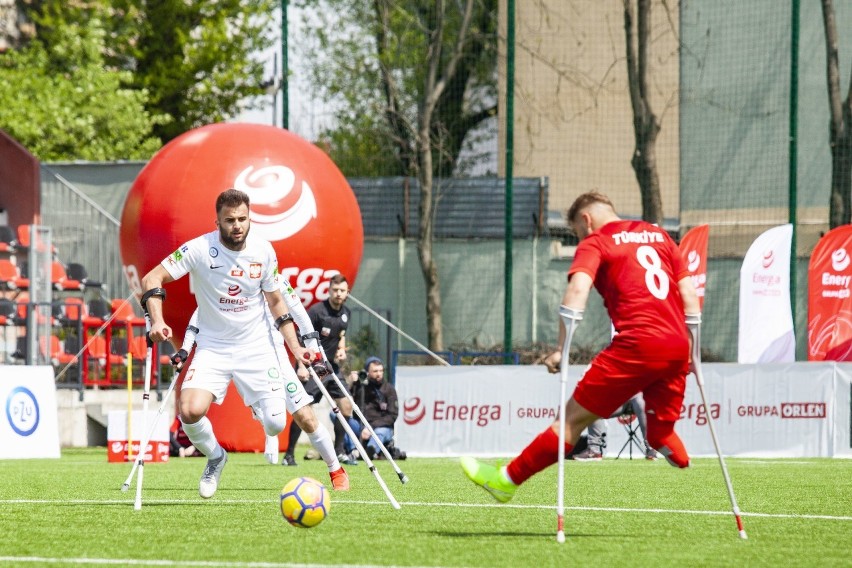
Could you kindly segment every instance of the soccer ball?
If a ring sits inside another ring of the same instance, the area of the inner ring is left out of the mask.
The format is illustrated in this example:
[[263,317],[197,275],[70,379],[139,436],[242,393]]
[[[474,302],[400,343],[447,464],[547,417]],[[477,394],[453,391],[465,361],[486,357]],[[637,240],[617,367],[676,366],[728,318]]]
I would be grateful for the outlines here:
[[310,528],[316,526],[325,519],[330,510],[330,503],[329,492],[321,482],[315,479],[307,477],[301,477],[290,480],[282,489],[280,497],[280,506],[283,517],[293,526],[301,528]]

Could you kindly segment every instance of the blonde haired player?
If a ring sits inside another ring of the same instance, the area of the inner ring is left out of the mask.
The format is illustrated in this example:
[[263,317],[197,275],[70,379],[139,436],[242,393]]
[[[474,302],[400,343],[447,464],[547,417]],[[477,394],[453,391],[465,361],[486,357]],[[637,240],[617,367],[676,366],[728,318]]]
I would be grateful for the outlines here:
[[[567,219],[580,241],[568,275],[569,279],[560,310],[559,348],[544,360],[551,373],[559,373],[566,333],[565,316],[576,324],[581,320],[592,285],[600,292],[617,334],[609,346],[596,356],[575,389],[565,408],[564,455],[569,455],[584,428],[601,417],[608,417],[638,392],[643,393],[646,405],[648,443],[662,454],[674,467],[687,468],[690,462],[686,449],[674,430],[685,392],[685,379],[690,367],[690,337],[687,325],[700,323],[700,307],[689,273],[675,244],[665,231],[648,222],[620,220],[609,198],[597,192],[589,192],[579,196],[568,210]],[[501,502],[510,501],[519,485],[558,460],[559,420],[540,433],[509,465],[498,469],[469,457],[462,458],[462,467],[467,476]]]

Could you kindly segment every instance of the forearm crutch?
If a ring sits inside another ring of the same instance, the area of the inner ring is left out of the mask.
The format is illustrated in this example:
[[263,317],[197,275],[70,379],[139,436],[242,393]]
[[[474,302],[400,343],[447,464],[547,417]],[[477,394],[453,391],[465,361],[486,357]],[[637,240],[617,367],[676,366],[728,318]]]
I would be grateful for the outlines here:
[[704,387],[703,373],[701,367],[700,340],[700,327],[701,319],[700,314],[687,314],[686,319],[687,325],[693,337],[692,348],[692,369],[695,375],[712,439],[722,471],[738,530],[740,538],[748,539],[743,523],[730,478],[717,436],[714,424],[706,398]]
[[[147,418],[150,395],[150,389],[152,366],[152,360],[153,342],[150,336],[151,326],[151,321],[147,310],[143,310],[145,319],[146,354],[144,369],[143,412],[143,432],[148,431],[147,422]],[[134,510],[141,510],[142,502],[142,489],[144,473],[144,466],[146,450],[151,433],[149,433],[146,439],[142,440],[131,474],[125,483],[129,488],[129,481],[133,474],[133,469],[138,469],[136,492],[134,506]],[[129,439],[127,443],[133,443]],[[122,489],[125,490],[123,485]]]
[[[171,395],[178,381],[178,377],[175,375],[159,407],[157,415],[148,432],[146,437],[143,441],[142,448],[145,448],[152,437],[160,418],[163,413]],[[121,490],[126,491],[128,490],[133,477],[142,460],[136,459],[130,473],[126,480],[122,486]]]
[[373,474],[382,489],[395,509],[400,509],[401,507],[392,494],[372,461],[367,454],[359,439],[354,433],[345,416],[342,415],[338,406],[327,390],[311,365],[307,365],[308,370],[323,395],[329,402],[333,412],[340,423],[355,445],[370,470]]
[[374,441],[376,442],[386,459],[392,466],[395,472],[403,484],[407,483],[410,479],[400,469],[388,450],[369,423],[347,389],[333,371],[331,371],[331,364],[325,358],[325,364],[338,387],[350,402],[354,411]]
[[565,433],[566,422],[565,409],[567,402],[567,387],[570,347],[575,329],[583,317],[583,311],[570,308],[563,305],[559,310],[559,314],[566,330],[566,334],[562,349],[562,356],[560,364],[560,393],[559,416],[558,451],[557,510],[557,543],[565,543],[564,524],[564,489]]

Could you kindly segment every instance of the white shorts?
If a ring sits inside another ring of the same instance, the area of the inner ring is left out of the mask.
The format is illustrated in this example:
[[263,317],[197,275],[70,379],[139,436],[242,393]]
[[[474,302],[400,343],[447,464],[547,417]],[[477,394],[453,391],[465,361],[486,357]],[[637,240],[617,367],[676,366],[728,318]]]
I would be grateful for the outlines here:
[[250,406],[263,398],[284,398],[287,410],[291,415],[301,408],[310,404],[314,400],[305,391],[289,362],[284,351],[279,351],[283,364],[279,360],[278,353],[266,342],[255,345],[221,348],[197,348],[190,366],[183,380],[181,389],[197,388],[212,392],[215,403],[221,404],[225,398],[229,384],[232,379],[246,406]]

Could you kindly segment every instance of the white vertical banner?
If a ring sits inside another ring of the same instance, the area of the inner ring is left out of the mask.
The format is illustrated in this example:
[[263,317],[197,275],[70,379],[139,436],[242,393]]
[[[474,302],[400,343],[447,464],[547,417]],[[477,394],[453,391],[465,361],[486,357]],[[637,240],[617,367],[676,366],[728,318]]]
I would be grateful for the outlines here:
[[2,410],[0,421],[0,459],[41,458],[60,458],[58,418],[54,372],[51,366],[0,366],[0,403]]
[[740,273],[738,363],[791,362],[795,360],[795,341],[790,296],[790,264],[793,227],[790,223],[767,230],[757,238],[746,253]]

